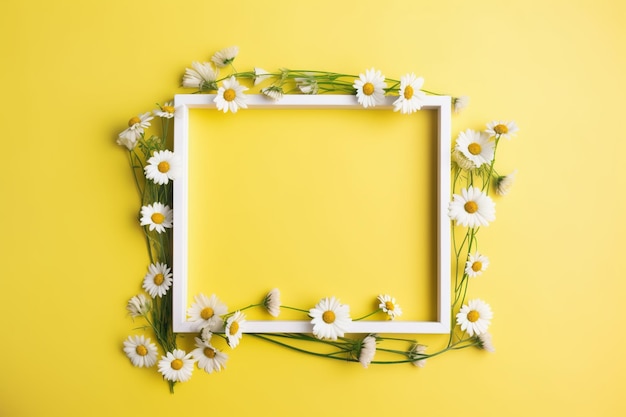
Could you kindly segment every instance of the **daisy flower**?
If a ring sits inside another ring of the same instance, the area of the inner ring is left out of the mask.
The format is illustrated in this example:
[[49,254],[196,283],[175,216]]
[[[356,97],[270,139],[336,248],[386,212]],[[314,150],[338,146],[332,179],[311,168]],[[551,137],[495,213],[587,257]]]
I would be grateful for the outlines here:
[[151,367],[157,362],[157,348],[155,344],[151,342],[150,338],[146,338],[142,335],[138,336],[129,336],[126,341],[123,342],[124,347],[124,351],[135,367]]
[[401,315],[402,311],[400,307],[396,302],[395,298],[385,294],[382,294],[377,297],[379,303],[378,307],[385,313],[389,316],[391,320],[393,320]]
[[218,70],[214,69],[211,63],[203,62],[205,63],[196,62],[192,62],[192,69],[187,68],[183,76],[182,85],[185,88],[196,88],[201,91],[212,90],[216,90],[217,86],[216,81],[219,74]]
[[421,90],[424,80],[422,77],[416,77],[414,73],[411,73],[401,77],[401,81],[398,100],[397,98],[394,102],[394,111],[401,111],[402,114],[410,114],[420,109],[426,96]]
[[498,195],[504,196],[508,194],[515,180],[515,177],[517,173],[517,170],[514,171],[508,175],[504,176],[499,176],[496,180],[495,188]]
[[472,228],[480,226],[488,226],[490,221],[495,220],[495,204],[492,199],[483,192],[478,187],[471,187],[467,189],[462,189],[461,195],[453,194],[453,200],[449,205],[448,213],[450,218],[458,224]]
[[211,340],[213,333],[209,328],[208,326],[201,329],[200,335],[202,340],[208,342]]
[[194,323],[196,331],[200,331],[205,328],[207,328],[211,331],[215,331],[219,329],[222,321],[221,316],[227,313],[227,306],[220,301],[215,294],[208,297],[203,294],[199,294],[194,297],[195,301],[188,310],[187,314],[192,322]]
[[134,318],[139,316],[143,316],[149,312],[151,308],[151,303],[143,294],[139,294],[132,297],[128,302],[126,307],[130,314]]
[[148,226],[150,231],[156,230],[158,234],[164,232],[166,228],[172,228],[173,213],[169,206],[157,202],[151,205],[141,207],[141,215],[140,224],[143,226]]
[[489,261],[487,257],[477,252],[469,255],[469,257],[466,263],[465,272],[469,277],[476,277],[482,274],[482,272],[486,270],[489,264]]
[[167,102],[162,106],[159,105],[159,109],[155,110],[153,110],[153,114],[156,116],[163,118],[167,118],[169,119],[174,117],[175,115],[175,108],[172,101],[168,102]]
[[161,151],[155,151],[152,156],[147,161],[148,164],[144,168],[146,178],[154,181],[154,183],[160,185],[169,183],[169,180],[174,180],[179,173],[180,163],[178,156],[169,150],[163,150]]
[[469,96],[459,96],[461,97],[456,97],[453,99],[454,109],[455,112],[458,113],[460,112],[469,105],[469,100],[470,102]]
[[239,84],[236,78],[233,76],[229,79],[225,79],[221,87],[220,87],[214,100],[218,110],[222,110],[225,114],[229,109],[232,113],[236,113],[239,108],[247,108],[246,101],[246,97],[243,92],[249,89]]
[[339,337],[343,337],[349,326],[352,320],[349,315],[349,306],[341,304],[334,296],[330,298],[324,298],[313,308],[309,310],[309,315],[312,319],[311,322],[313,326],[313,334],[319,339],[326,339],[335,340]]
[[491,136],[489,137],[503,138],[510,139],[516,135],[518,130],[518,127],[514,121],[492,121],[487,124],[487,128],[485,132]]
[[369,335],[362,340],[360,347],[359,357],[358,359],[361,364],[366,369],[372,361],[375,355],[376,351],[376,339],[374,335]]
[[134,149],[138,139],[142,137],[144,133],[144,130],[151,126],[149,121],[153,119],[149,112],[131,118],[128,122],[128,128],[126,129],[118,135],[117,144],[125,146],[130,150]]
[[143,282],[143,288],[149,293],[152,298],[161,297],[166,294],[169,288],[171,287],[173,275],[170,268],[165,263],[157,263],[155,264],[150,264],[148,273],[145,276]]
[[158,370],[168,381],[179,382],[184,382],[190,379],[192,375],[194,362],[191,355],[180,349],[174,349],[174,352],[167,352],[166,356],[162,356],[162,358],[158,363]]
[[259,84],[265,80],[266,79],[272,77],[272,75],[267,71],[261,68],[255,67],[254,70],[254,84],[255,86]]
[[225,333],[227,337],[228,345],[233,349],[237,347],[242,337],[242,329],[246,320],[245,319],[245,315],[241,311],[237,311],[227,319],[225,329]]
[[318,94],[319,90],[319,86],[317,81],[313,78],[295,78],[294,80],[297,86],[301,93],[309,95],[313,95]]
[[378,104],[382,103],[385,94],[384,90],[386,87],[385,78],[380,71],[376,71],[373,67],[372,69],[366,70],[366,74],[360,74],[359,79],[355,80],[353,86],[356,90],[357,99],[359,104],[361,104],[364,108],[373,107]]
[[480,347],[488,352],[493,353],[495,352],[495,348],[493,344],[492,343],[492,337],[490,333],[488,331],[477,336],[478,341]]
[[191,352],[192,357],[198,362],[198,367],[210,374],[214,371],[218,372],[222,369],[225,369],[225,364],[228,358],[228,355],[218,350],[209,343],[208,342],[196,337],[195,342],[196,349]]
[[468,336],[480,335],[486,332],[492,318],[493,314],[489,305],[480,299],[473,299],[475,300],[470,300],[468,304],[462,306],[456,317],[457,324],[461,326],[461,330],[466,331],[470,335]]
[[211,61],[219,68],[225,67],[230,64],[234,61],[240,49],[236,46],[225,48],[217,52],[212,56]]
[[423,368],[425,366],[426,362],[425,352],[427,347],[425,345],[415,344],[409,352],[409,356],[413,360],[412,364],[417,367]]
[[261,93],[270,98],[276,101],[277,101],[283,98],[284,93],[282,88],[277,86],[271,86],[261,89]]
[[476,166],[473,161],[467,158],[461,151],[457,149],[453,149],[452,152],[452,160],[462,169],[467,170],[471,170],[476,168]]
[[495,142],[489,140],[489,136],[483,132],[478,132],[468,128],[466,131],[460,133],[456,141],[455,149],[462,153],[465,157],[473,162],[476,167],[479,167],[483,164],[489,164],[493,160],[495,151]]
[[270,315],[274,317],[279,317],[281,303],[280,298],[280,292],[277,288],[273,288],[267,295],[263,301],[263,305],[267,310]]

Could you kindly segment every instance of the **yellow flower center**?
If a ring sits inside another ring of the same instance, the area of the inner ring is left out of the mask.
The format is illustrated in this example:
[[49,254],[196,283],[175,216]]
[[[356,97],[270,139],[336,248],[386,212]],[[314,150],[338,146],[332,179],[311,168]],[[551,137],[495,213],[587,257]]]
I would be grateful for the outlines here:
[[156,286],[161,285],[164,281],[164,275],[160,273],[159,273],[155,275],[153,281]]
[[173,106],[163,106],[162,109],[162,111],[169,113],[174,113],[175,110]]
[[236,335],[239,329],[239,324],[237,321],[233,321],[230,325],[230,329],[229,331],[230,335]]
[[362,90],[365,95],[372,95],[374,92],[374,88],[373,84],[368,82],[364,84]]
[[136,124],[141,122],[141,120],[140,118],[135,116],[130,119],[128,123],[128,126],[131,127]]
[[470,143],[468,147],[469,152],[473,155],[477,155],[480,154],[481,150],[482,149],[480,144],[476,143]]
[[476,212],[478,209],[478,205],[473,201],[469,201],[465,203],[464,208],[466,212],[471,214]]
[[210,307],[206,307],[201,311],[200,315],[202,319],[207,320],[213,317],[214,315],[214,310]]
[[389,310],[393,311],[395,308],[394,304],[390,301],[386,301],[385,304],[386,309]]
[[183,366],[183,361],[179,359],[174,359],[171,363],[171,368],[175,370],[180,370]]
[[170,164],[167,161],[163,161],[159,163],[157,167],[159,171],[159,172],[164,173],[168,172],[170,168]]
[[335,313],[332,311],[328,310],[323,313],[322,318],[325,323],[330,324],[334,322],[336,318]]
[[404,92],[404,98],[408,100],[409,99],[411,99],[414,94],[414,90],[412,86],[409,85],[405,87]]
[[494,127],[494,131],[498,134],[504,134],[508,133],[508,128],[507,126],[502,124],[499,124]]
[[162,214],[157,212],[152,214],[151,217],[152,222],[156,224],[161,224],[165,220],[165,216]]
[[477,272],[481,270],[482,268],[482,262],[478,261],[475,261],[472,265],[472,267],[471,267],[474,272]]
[[141,356],[145,356],[149,353],[148,352],[147,348],[143,345],[138,345],[136,348],[136,353]]
[[223,96],[226,101],[230,101],[229,102],[234,100],[236,96],[236,92],[232,89],[228,89],[224,91]]
[[213,359],[216,355],[216,353],[214,349],[207,347],[206,347],[203,352],[206,357]]
[[480,317],[479,311],[473,310],[467,314],[467,319],[471,322],[476,322]]

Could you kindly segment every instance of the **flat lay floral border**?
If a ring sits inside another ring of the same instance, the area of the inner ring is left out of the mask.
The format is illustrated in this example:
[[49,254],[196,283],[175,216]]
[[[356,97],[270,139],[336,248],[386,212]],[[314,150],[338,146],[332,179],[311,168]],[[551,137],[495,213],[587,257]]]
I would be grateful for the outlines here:
[[[167,102],[150,111],[133,116],[117,138],[117,143],[126,149],[140,201],[138,224],[144,231],[149,262],[146,273],[141,282],[143,291],[130,299],[126,307],[131,317],[146,322],[137,329],[143,333],[130,335],[123,343],[123,350],[133,365],[139,367],[156,367],[173,392],[176,383],[188,381],[196,368],[210,374],[224,370],[229,359],[225,350],[232,350],[240,346],[244,334],[282,347],[318,357],[359,363],[365,368],[372,364],[410,364],[423,368],[427,359],[451,351],[474,347],[491,352],[495,350],[488,329],[493,315],[490,305],[481,299],[465,300],[470,282],[485,273],[490,263],[488,256],[477,249],[479,230],[495,220],[495,203],[490,194],[505,196],[511,189],[517,171],[501,176],[495,169],[496,154],[502,139],[509,140],[517,134],[518,128],[514,121],[490,120],[482,130],[466,129],[459,134],[451,150],[452,166],[452,194],[447,213],[452,223],[453,267],[453,293],[451,330],[443,347],[432,350],[412,339],[385,336],[377,334],[348,335],[346,329],[350,323],[377,315],[393,321],[403,315],[400,303],[390,293],[373,296],[378,308],[363,317],[351,318],[349,307],[334,296],[325,297],[306,309],[281,304],[279,289],[275,288],[260,296],[258,302],[232,311],[217,295],[197,294],[186,312],[195,329],[195,348],[189,352],[180,348],[171,326],[172,308],[172,256],[173,198],[172,183],[181,172],[181,162],[168,147],[171,122],[175,123],[176,111],[172,102]],[[436,93],[423,89],[424,79],[410,72],[397,80],[386,77],[373,67],[357,75],[321,71],[282,69],[272,72],[256,67],[252,71],[238,72],[233,65],[239,51],[237,47],[229,47],[215,53],[209,62],[193,62],[182,77],[182,87],[192,89],[197,93],[212,93],[218,111],[235,113],[246,108],[247,90],[256,89],[270,100],[279,100],[286,94],[351,94],[366,109],[380,104],[385,96],[395,96],[393,111],[408,114],[419,111],[426,95]],[[273,317],[278,317],[282,309],[295,310],[310,318],[312,334],[275,334],[245,333],[246,309],[262,308]],[[466,96],[451,97],[455,113],[460,111],[470,103]]]

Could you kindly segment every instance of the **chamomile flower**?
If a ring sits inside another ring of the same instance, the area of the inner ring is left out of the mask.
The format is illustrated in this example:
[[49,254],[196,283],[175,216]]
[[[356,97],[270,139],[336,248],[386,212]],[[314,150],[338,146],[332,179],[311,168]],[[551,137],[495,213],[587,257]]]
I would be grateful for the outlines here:
[[393,320],[401,315],[402,311],[399,305],[394,298],[389,295],[382,294],[377,297],[379,302],[378,306],[382,311],[388,315],[391,320]]
[[198,367],[210,374],[214,371],[218,372],[223,369],[225,369],[225,364],[228,358],[227,354],[220,351],[214,347],[208,342],[196,337],[195,340],[195,344],[196,348],[191,352],[192,357],[198,362]]
[[151,338],[146,338],[142,335],[137,336],[129,336],[126,341],[122,342],[124,346],[123,350],[131,361],[134,366],[139,367],[151,367],[157,362],[157,348],[155,344],[151,342]]
[[282,88],[277,86],[271,86],[261,89],[261,93],[270,98],[276,101],[277,101],[283,98],[284,93]]
[[145,276],[143,282],[143,288],[149,293],[152,298],[161,297],[167,293],[172,284],[173,275],[170,268],[166,264],[157,262],[156,264],[150,264],[148,273]]
[[159,109],[153,110],[153,114],[158,117],[164,118],[168,118],[169,119],[174,117],[175,115],[175,108],[172,101],[168,102],[167,102],[162,106],[159,105]]
[[166,380],[176,382],[184,382],[190,379],[192,375],[194,362],[191,355],[180,349],[174,349],[173,352],[167,352],[166,356],[162,356],[162,358],[158,363],[158,370]]
[[219,330],[222,322],[222,316],[227,313],[227,306],[220,301],[214,293],[210,298],[203,294],[199,294],[194,297],[195,301],[188,310],[187,314],[196,331],[202,331],[202,329],[207,328],[211,331],[215,331]]
[[217,109],[222,111],[225,113],[230,110],[232,113],[236,113],[239,108],[247,108],[246,100],[246,96],[243,92],[249,89],[241,85],[233,75],[231,78],[224,80],[222,86],[220,87],[214,100],[216,104]]
[[482,274],[487,268],[489,264],[489,261],[487,257],[477,252],[473,252],[475,253],[469,255],[468,259],[466,262],[465,273],[470,277],[476,277]]
[[361,343],[360,348],[358,359],[361,365],[366,369],[372,361],[375,355],[376,351],[376,337],[373,335],[367,335]]
[[313,95],[318,94],[319,90],[319,86],[317,80],[313,78],[309,78],[303,77],[305,78],[295,78],[294,80],[297,86],[301,93],[309,95]]
[[518,130],[518,127],[514,121],[492,121],[487,124],[487,128],[485,132],[492,137],[510,139],[516,135]]
[[258,85],[266,79],[267,79],[273,76],[267,71],[261,68],[255,67],[254,70],[254,86]]
[[144,130],[151,126],[150,122],[153,118],[149,112],[132,117],[128,122],[128,128],[126,129],[118,135],[117,144],[125,146],[130,150],[134,149],[138,139],[144,135]]
[[455,97],[453,100],[455,114],[460,112],[469,105],[470,100],[469,96],[461,96],[459,97]]
[[483,132],[478,132],[471,129],[467,129],[459,134],[456,141],[455,150],[459,151],[477,167],[479,167],[483,164],[489,164],[493,160],[495,151],[495,142],[490,140],[488,135]]
[[453,149],[452,152],[452,160],[462,169],[467,170],[471,170],[476,168],[476,166],[473,161],[466,157],[461,151],[457,149]]
[[160,151],[155,151],[151,157],[147,160],[147,164],[144,168],[146,178],[152,180],[156,184],[168,184],[170,180],[174,180],[178,175],[180,167],[179,157],[169,150],[162,150]]
[[276,287],[270,291],[264,299],[263,302],[264,307],[265,307],[270,315],[274,317],[279,317],[281,303],[280,298],[280,292]]
[[409,352],[409,356],[413,361],[411,362],[414,366],[422,368],[426,365],[426,357],[425,353],[427,346],[419,344],[415,344]]
[[364,108],[373,107],[383,102],[385,93],[384,89],[386,88],[385,78],[380,71],[371,68],[364,73],[366,74],[360,74],[358,79],[354,82],[353,86],[356,90],[357,99],[359,104],[361,104]]
[[158,234],[164,232],[166,228],[172,228],[173,213],[169,206],[157,202],[150,205],[141,207],[141,215],[140,224],[143,226],[148,226],[150,231],[156,230]]
[[481,226],[488,226],[491,221],[495,220],[495,204],[492,199],[477,187],[471,187],[461,190],[461,195],[454,194],[453,199],[449,205],[448,216],[459,225],[466,226],[471,228]]
[[146,315],[151,309],[151,303],[143,294],[139,294],[132,297],[128,302],[126,307],[128,311],[133,318]]
[[488,331],[477,336],[480,348],[484,349],[488,352],[493,353],[495,352],[495,348],[492,342],[492,336]]
[[394,111],[399,111],[403,114],[410,114],[420,109],[426,96],[421,90],[424,80],[422,77],[416,77],[415,73],[411,73],[401,77],[401,81],[398,100],[397,98],[394,102]]
[[182,85],[185,88],[196,88],[200,91],[215,90],[217,89],[216,81],[219,74],[219,71],[213,68],[212,64],[207,62],[202,63],[198,62],[192,62],[192,69],[187,68],[183,76]]
[[309,315],[312,319],[311,322],[313,326],[313,334],[319,339],[324,339],[335,340],[339,337],[343,337],[349,326],[352,320],[349,315],[349,305],[340,304],[339,300],[334,297],[324,298],[313,308],[309,310]]
[[205,327],[201,330],[200,335],[202,340],[207,342],[211,340],[213,335],[212,331],[210,330],[208,326],[206,327]]
[[225,48],[217,52],[212,56],[211,60],[218,68],[222,68],[227,66],[232,63],[235,59],[240,49],[236,46],[230,46],[232,47]]
[[495,185],[496,193],[501,196],[507,195],[510,191],[515,180],[515,177],[517,173],[517,169],[508,175],[497,177]]
[[237,347],[242,337],[242,330],[246,322],[244,313],[240,311],[236,311],[232,316],[228,317],[225,328],[225,333],[227,337],[228,345],[233,349]]
[[459,312],[456,316],[457,325],[461,326],[461,330],[466,331],[470,335],[468,336],[480,335],[486,332],[492,318],[493,314],[489,305],[480,299],[469,300],[468,304],[462,306]]

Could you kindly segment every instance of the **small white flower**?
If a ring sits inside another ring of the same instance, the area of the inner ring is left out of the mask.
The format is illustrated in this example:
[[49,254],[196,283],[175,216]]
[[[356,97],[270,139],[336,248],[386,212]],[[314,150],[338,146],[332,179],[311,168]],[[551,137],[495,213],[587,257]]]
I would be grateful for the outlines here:
[[240,49],[236,46],[232,46],[223,49],[217,52],[212,56],[211,61],[219,68],[225,67],[230,64],[234,61]]
[[277,86],[271,86],[261,89],[261,93],[270,98],[276,101],[277,101],[283,98],[284,93],[282,88]]
[[401,111],[402,114],[409,114],[421,109],[423,102],[426,97],[425,93],[421,91],[424,81],[423,77],[418,77],[413,73],[401,77],[401,82],[398,99],[394,100],[394,111]]
[[452,160],[462,169],[467,170],[471,170],[476,168],[476,166],[473,161],[467,158],[462,152],[455,148],[455,149],[452,150]]
[[196,337],[195,342],[196,349],[191,352],[192,357],[198,362],[198,367],[210,374],[214,371],[218,372],[223,369],[225,369],[225,364],[228,358],[228,355],[218,350],[208,342]]
[[317,81],[313,78],[295,78],[296,85],[303,94],[312,95],[318,94],[319,88]]
[[174,180],[178,175],[180,168],[180,162],[178,156],[169,150],[163,150],[161,151],[155,151],[151,157],[147,161],[148,165],[144,167],[146,178],[152,180],[156,184],[168,184],[170,180]]
[[246,322],[244,313],[237,311],[227,319],[225,329],[225,333],[227,337],[228,345],[233,349],[237,347],[242,337],[242,330]]
[[365,337],[361,343],[359,355],[358,359],[361,365],[366,369],[372,361],[375,355],[376,351],[376,337],[373,335],[369,335]]
[[147,113],[141,114],[130,119],[128,123],[129,127],[122,132],[118,135],[117,144],[125,146],[130,150],[134,149],[136,145],[138,139],[144,135],[144,130],[151,126],[149,121],[153,119],[149,112]]
[[213,334],[209,327],[208,326],[201,329],[200,335],[202,340],[208,342],[210,341],[213,335]]
[[507,195],[510,191],[515,180],[515,177],[517,173],[517,170],[514,171],[508,175],[504,176],[499,176],[496,180],[495,186],[497,194],[503,196]]
[[468,129],[458,135],[456,142],[455,149],[463,154],[467,159],[471,160],[476,167],[479,167],[483,164],[489,164],[493,160],[495,151],[495,142],[490,140],[488,135],[483,132],[478,132],[471,129]]
[[184,382],[190,379],[192,375],[194,362],[190,354],[187,354],[184,350],[176,349],[172,352],[167,352],[166,356],[162,356],[162,358],[158,364],[158,370],[163,375],[166,380],[176,382]]
[[135,367],[151,367],[157,362],[157,348],[155,344],[151,342],[150,338],[146,338],[142,335],[138,336],[129,336],[126,341],[123,342],[124,347],[124,351]]
[[495,352],[495,348],[493,344],[492,343],[492,337],[490,333],[488,331],[477,336],[479,344],[480,347],[488,352],[493,353]]
[[150,231],[156,230],[158,234],[164,232],[166,228],[172,228],[173,213],[169,206],[156,202],[155,204],[141,207],[141,215],[140,224],[143,226],[148,226]]
[[203,62],[205,63],[196,62],[192,62],[192,69],[187,68],[183,77],[182,84],[183,88],[198,88],[200,91],[213,90],[217,89],[216,81],[219,74],[218,70],[214,69],[211,63]]
[[360,74],[359,79],[355,80],[353,86],[356,90],[357,99],[359,104],[360,104],[365,108],[374,106],[383,102],[385,93],[384,89],[386,88],[385,78],[380,71],[376,71],[373,67],[372,69],[366,70],[366,74]]
[[272,76],[269,72],[261,68],[255,67],[254,70],[254,86],[258,85],[266,79],[271,78]]
[[491,136],[489,137],[503,138],[510,139],[516,135],[518,130],[518,127],[514,121],[492,121],[487,124],[487,128],[485,132]]
[[415,344],[411,349],[409,353],[410,357],[414,360],[411,362],[414,366],[422,368],[426,365],[426,358],[425,353],[427,346],[419,344]]
[[449,205],[448,213],[450,218],[458,224],[472,228],[480,226],[488,226],[491,221],[495,220],[495,204],[492,199],[483,192],[478,187],[471,187],[467,189],[462,189],[462,195],[453,194],[453,200]]
[[143,282],[143,288],[149,293],[152,298],[161,297],[166,294],[169,288],[171,287],[173,279],[173,275],[170,268],[166,264],[157,262],[156,264],[150,264],[148,273],[145,276]]
[[453,99],[454,105],[454,111],[457,113],[461,112],[462,110],[466,108],[469,104],[470,99],[469,96],[459,96],[461,97],[456,97]]
[[379,308],[388,315],[391,320],[393,320],[397,317],[399,317],[402,313],[401,307],[397,303],[395,299],[389,295],[382,294],[377,297],[379,304]]
[[175,115],[175,108],[172,101],[168,102],[167,102],[162,106],[159,105],[160,109],[153,110],[153,114],[158,117],[165,118],[173,118]]
[[468,259],[466,262],[465,273],[470,277],[476,277],[482,274],[487,268],[489,264],[489,258],[477,252],[474,253],[469,255]]
[[232,113],[236,113],[239,108],[247,108],[246,100],[246,96],[243,92],[249,89],[239,84],[236,78],[233,75],[231,78],[224,80],[222,85],[219,89],[215,98],[214,101],[218,110],[222,110],[225,114],[229,109]]
[[207,328],[211,331],[218,331],[222,322],[222,316],[227,313],[228,310],[226,305],[221,302],[214,294],[208,297],[203,294],[199,294],[194,297],[195,301],[188,310],[187,314],[194,325],[195,331],[202,331],[202,329]]
[[150,311],[151,307],[151,303],[143,294],[139,294],[132,297],[128,302],[126,307],[130,314],[133,318],[146,315]]
[[470,335],[468,336],[480,335],[486,332],[492,318],[493,314],[489,305],[480,299],[469,300],[468,305],[463,305],[456,317],[457,324],[461,326],[461,330],[466,331]]
[[263,302],[264,307],[265,307],[270,315],[274,317],[279,317],[281,303],[280,298],[280,293],[279,289],[275,288],[268,293]]
[[313,334],[319,339],[326,339],[335,340],[339,337],[343,337],[349,326],[352,320],[349,315],[349,306],[340,304],[339,300],[334,297],[324,298],[313,308],[309,310],[309,315],[312,319],[311,322],[313,326]]

